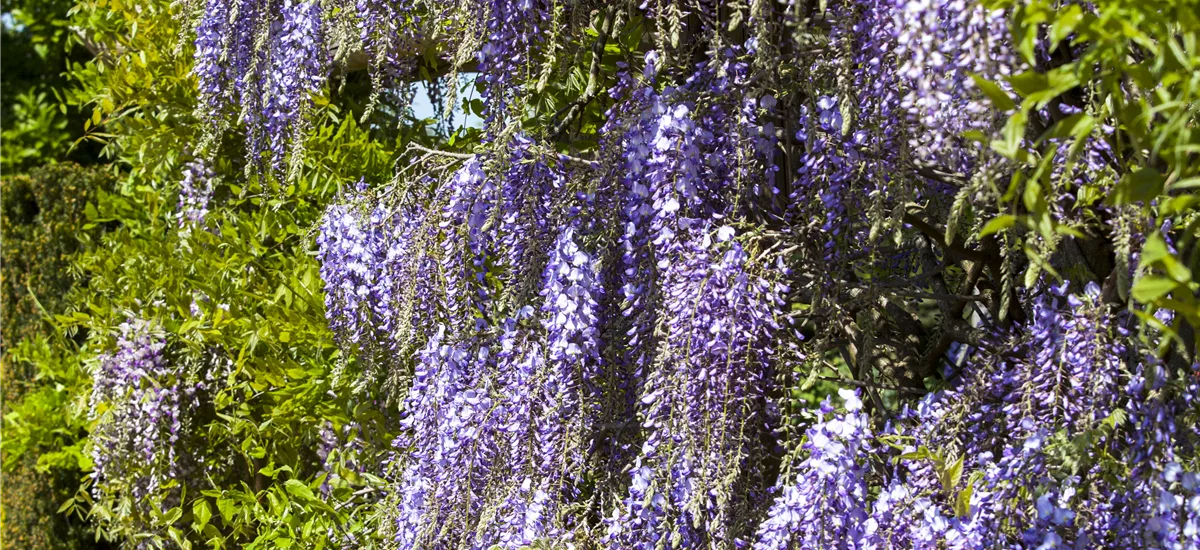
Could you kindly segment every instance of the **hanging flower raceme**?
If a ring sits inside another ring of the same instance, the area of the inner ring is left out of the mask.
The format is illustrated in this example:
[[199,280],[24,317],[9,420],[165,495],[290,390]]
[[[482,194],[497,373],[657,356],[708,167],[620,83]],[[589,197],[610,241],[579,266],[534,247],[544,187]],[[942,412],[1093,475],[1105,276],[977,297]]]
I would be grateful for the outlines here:
[[862,542],[867,524],[867,484],[868,460],[871,450],[871,432],[859,398],[853,391],[843,391],[846,414],[835,414],[831,403],[828,399],[820,405],[821,418],[806,432],[804,450],[810,454],[792,471],[796,481],[780,488],[766,520],[758,528],[756,550],[785,549],[796,547],[809,548],[857,548]]
[[[576,243],[575,228],[567,227],[558,238],[547,262],[542,290],[541,325],[545,332],[544,340],[514,339],[512,329],[506,329],[498,366],[506,387],[504,400],[506,444],[497,463],[507,466],[493,473],[494,484],[504,488],[493,501],[500,503],[486,515],[493,518],[481,543],[497,541],[505,548],[521,548],[541,540],[553,540],[587,522],[575,500],[580,496],[591,449],[599,397],[591,383],[600,377],[600,319],[597,313],[598,283],[597,262]],[[517,317],[535,314],[527,307]]]
[[1010,43],[1004,10],[991,10],[972,2],[952,0],[909,0],[898,4],[895,13],[897,54],[903,61],[899,72],[910,91],[904,97],[903,106],[924,130],[909,135],[915,155],[957,169],[964,169],[974,161],[968,148],[957,146],[963,132],[970,130],[990,130],[1002,121],[975,88],[971,75],[989,75],[997,80],[1019,73],[1021,65]]
[[440,328],[419,355],[412,385],[404,402],[403,436],[394,443],[400,455],[395,465],[403,472],[398,489],[395,540],[404,548],[440,541],[440,546],[450,547],[468,541],[470,530],[466,528],[477,523],[489,477],[488,470],[493,461],[500,434],[500,417],[493,408],[494,400],[489,385],[495,359],[490,347],[446,343],[444,330]]
[[180,218],[179,222],[180,226],[195,225],[202,225],[208,212],[214,189],[214,181],[217,176],[205,160],[195,159],[186,164],[183,171],[183,178],[180,184],[180,194],[178,208]]
[[264,125],[269,144],[272,165],[279,170],[286,154],[289,143],[299,147],[301,138],[299,130],[304,120],[304,111],[311,100],[311,96],[318,93],[326,78],[328,69],[322,34],[322,13],[319,0],[284,0],[280,22],[272,25],[272,47],[269,54],[270,68],[263,84],[265,98],[264,113]]
[[191,460],[180,438],[186,435],[190,416],[199,404],[197,391],[203,389],[203,384],[189,381],[182,367],[169,361],[165,355],[166,345],[164,334],[147,321],[134,319],[121,325],[115,350],[101,357],[93,373],[93,385],[90,400],[90,416],[96,422],[91,450],[94,497],[98,499],[125,499],[142,511],[160,505],[160,490],[169,482],[185,474]]
[[[488,548],[497,543],[515,549],[585,524],[587,509],[574,502],[582,492],[599,401],[593,380],[600,378],[601,289],[598,260],[587,251],[575,201],[587,201],[588,194],[566,194],[562,173],[524,147],[530,141],[517,137],[515,152],[497,175],[489,177],[480,158],[467,159],[438,185],[431,180],[388,193],[398,204],[378,203],[365,188],[327,210],[317,242],[331,326],[347,346],[372,346],[386,357],[420,342],[411,377],[392,373],[412,383],[404,394],[402,433],[389,468],[397,472],[393,537],[403,547],[419,544]],[[402,360],[388,365],[401,372],[410,364]],[[530,264],[541,266],[529,282]]]
[[[559,511],[579,496],[592,433],[590,408],[597,402],[587,386],[599,367],[599,319],[596,314],[597,264],[574,241],[573,230],[568,228],[558,239],[546,268],[541,315],[545,337],[535,338],[524,323],[537,314],[531,307],[522,308],[517,317],[504,320],[496,343],[473,348],[469,342],[459,346],[444,345],[445,331],[439,331],[421,354],[413,384],[405,403],[405,435],[396,443],[405,472],[400,482],[400,511],[397,518],[397,541],[404,545],[432,541],[460,541],[474,548],[488,548],[498,543],[505,548],[521,548],[544,538],[551,538],[583,522]],[[427,525],[451,525],[440,532],[428,530]],[[482,333],[473,342],[485,341]]]
[[364,333],[361,327],[362,311],[372,304],[371,295],[377,273],[376,258],[370,254],[375,245],[369,240],[369,228],[364,228],[361,212],[351,205],[334,205],[325,213],[317,240],[319,254],[321,258],[321,275],[325,285],[326,313],[331,329],[349,342],[356,343],[362,339]]
[[[423,20],[416,8],[415,2],[405,1],[356,0],[353,11],[357,18],[356,23],[363,48],[368,61],[371,78],[376,90],[401,84],[401,79],[417,65],[413,55],[421,38],[420,27]],[[433,13],[435,18],[445,14]]]
[[488,118],[495,120],[504,120],[505,111],[520,91],[519,78],[527,69],[535,47],[540,43],[550,21],[550,7],[542,0],[489,0],[481,4],[487,15],[486,38],[477,55],[479,68],[485,83],[485,97],[488,101]]
[[318,93],[328,77],[329,67],[321,3],[317,0],[208,0],[204,5],[197,31],[194,71],[199,82],[201,116],[215,126],[212,130],[219,133],[226,127],[231,105],[239,104],[238,120],[246,125],[246,144],[248,159],[255,168],[263,162],[261,154],[268,153],[268,165],[280,174],[286,155],[301,147],[311,96]]
[[756,274],[757,267],[738,243],[731,241],[734,230],[726,226],[717,229],[714,241],[704,234],[700,242],[689,241],[663,274],[662,325],[667,335],[660,345],[640,397],[647,436],[634,463],[629,497],[609,525],[609,539],[619,547],[652,547],[665,538],[690,547],[711,540],[735,543],[752,532],[746,522],[763,502],[770,475],[761,468],[772,449],[762,443],[770,438],[766,396],[774,389],[772,362],[775,349],[780,288]]
[[423,206],[401,206],[398,211],[391,211],[383,205],[371,204],[366,195],[355,194],[348,201],[330,206],[323,217],[316,240],[326,295],[326,314],[331,327],[345,345],[363,344],[393,353],[418,349],[433,330],[423,321],[430,318],[436,306],[436,288],[437,260],[423,245],[437,241],[441,215],[430,216]]
[[705,70],[695,72],[685,86],[656,93],[652,89],[632,87],[619,124],[611,125],[611,147],[620,147],[622,226],[618,244],[621,248],[622,323],[627,340],[623,371],[630,374],[645,436],[632,460],[629,494],[608,518],[608,543],[623,547],[652,547],[659,542],[690,546],[709,539],[732,544],[751,532],[744,520],[762,501],[765,473],[760,470],[768,421],[764,408],[771,385],[771,360],[780,289],[760,275],[779,266],[757,265],[734,238],[737,231],[723,221],[740,219],[742,198],[769,186],[770,151],[761,147],[762,131],[745,105],[705,104],[693,101],[694,94],[723,93],[741,73],[741,65],[729,64],[724,76]]
[[[631,338],[626,359],[642,377],[654,352],[652,339],[661,276],[688,239],[700,239],[699,234],[712,229],[709,221],[742,214],[734,209],[740,194],[747,194],[766,177],[761,171],[744,180],[739,178],[743,163],[757,163],[756,155],[745,150],[757,146],[755,121],[739,115],[742,106],[711,105],[701,108],[690,97],[698,93],[719,93],[730,85],[728,78],[718,78],[704,69],[691,77],[686,88],[668,88],[660,95],[651,88],[635,88],[622,108],[627,118],[607,129],[613,135],[611,147],[618,147],[621,158],[620,187],[623,229],[619,239],[622,256],[622,313],[629,325]],[[731,73],[738,67],[725,67]]]
[[196,30],[195,51],[194,55],[195,61],[193,69],[198,81],[199,95],[199,107],[202,117],[212,120],[224,114],[229,105],[228,88],[232,77],[231,68],[222,62],[230,24],[230,0],[207,0],[199,23]]

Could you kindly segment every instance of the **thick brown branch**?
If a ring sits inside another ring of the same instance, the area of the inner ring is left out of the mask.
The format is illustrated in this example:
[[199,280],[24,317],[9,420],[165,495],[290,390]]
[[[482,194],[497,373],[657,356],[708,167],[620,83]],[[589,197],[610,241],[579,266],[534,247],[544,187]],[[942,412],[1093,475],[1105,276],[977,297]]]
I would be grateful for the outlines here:
[[929,392],[912,388],[897,386],[890,386],[882,385],[871,382],[867,382],[836,377],[818,376],[817,378],[823,380],[845,385],[888,391],[893,391],[918,395],[923,395]]
[[986,262],[990,259],[981,252],[955,244],[945,244],[944,240],[946,234],[944,230],[940,230],[911,212],[906,212],[903,217],[903,221],[909,224],[935,242],[941,244],[947,255],[953,261],[969,260],[976,262]]

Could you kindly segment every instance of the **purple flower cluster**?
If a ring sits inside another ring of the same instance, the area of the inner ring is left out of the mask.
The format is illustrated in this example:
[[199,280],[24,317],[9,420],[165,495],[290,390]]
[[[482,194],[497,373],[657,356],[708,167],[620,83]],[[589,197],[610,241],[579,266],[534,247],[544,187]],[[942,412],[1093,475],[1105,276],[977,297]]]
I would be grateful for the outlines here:
[[202,225],[207,214],[214,189],[213,188],[216,174],[204,160],[196,159],[186,163],[183,172],[183,178],[180,184],[180,194],[178,208],[181,227],[191,224],[196,225]]
[[821,418],[807,431],[804,447],[810,454],[794,470],[795,482],[782,487],[765,520],[759,526],[755,550],[785,550],[789,548],[857,548],[874,525],[867,522],[867,459],[871,450],[872,436],[867,417],[862,411],[862,404],[855,392],[843,391],[846,414],[835,414],[830,400],[825,400],[820,407]]
[[821,261],[839,263],[849,250],[858,253],[874,242],[884,218],[912,199],[944,203],[953,198],[953,188],[904,169],[913,161],[961,171],[968,176],[978,169],[975,150],[963,146],[961,134],[969,130],[993,131],[1001,121],[975,87],[970,73],[1009,74],[1017,64],[1007,43],[1004,12],[990,12],[967,2],[860,0],[831,8],[831,48],[848,53],[846,76],[827,66],[833,61],[814,61],[814,73],[833,72],[831,84],[820,88],[801,108],[796,139],[803,145],[792,196],[793,218],[824,220],[812,233],[824,243]]
[[[1108,313],[1094,284],[1080,294],[1068,294],[1065,286],[1047,288],[1022,339],[1000,354],[977,352],[955,388],[926,396],[916,410],[906,408],[873,439],[859,413],[859,398],[846,394],[848,414],[810,427],[803,450],[809,454],[794,470],[795,483],[783,486],[759,533],[759,547],[932,548],[1190,548],[1199,546],[1197,485],[1200,475],[1186,470],[1178,460],[1183,440],[1176,435],[1177,423],[1191,401],[1191,389],[1180,394],[1166,391],[1166,375],[1155,359],[1131,355],[1123,343],[1128,339],[1128,315]],[[867,464],[893,464],[868,475]],[[878,485],[878,496],[868,497],[867,484]],[[827,401],[821,408],[825,415],[832,411]]]
[[[440,327],[419,356],[411,387],[405,400],[403,426],[406,432],[394,445],[405,454],[402,464],[405,469],[398,490],[399,506],[395,538],[402,547],[414,547],[432,540],[442,540],[447,548],[463,541],[470,531],[453,527],[470,525],[470,521],[478,516],[487,479],[487,467],[491,464],[499,434],[494,428],[499,418],[491,413],[494,399],[486,388],[489,363],[495,360],[488,346],[472,350],[467,344],[453,345],[445,343],[446,332]],[[437,532],[444,526],[453,528],[450,537]]]
[[[511,156],[500,160],[470,158],[439,183],[430,181],[391,194],[398,204],[375,203],[365,188],[325,213],[318,242],[331,326],[344,343],[383,351],[384,357],[417,348],[411,385],[402,404],[404,433],[395,443],[394,467],[398,472],[394,537],[401,544],[458,544],[485,549],[498,542],[514,549],[581,525],[580,512],[560,509],[579,495],[599,405],[594,380],[601,378],[600,262],[588,249],[590,225],[577,217],[581,205],[591,200],[587,192],[567,192],[561,172],[524,137],[516,136]],[[485,174],[484,165],[504,166],[495,177]],[[454,526],[434,532],[430,525]]]
[[663,276],[661,323],[667,334],[657,348],[657,355],[641,391],[642,423],[648,434],[633,464],[634,478],[623,510],[610,521],[609,536],[620,547],[652,548],[664,536],[684,541],[685,546],[701,545],[703,540],[734,542],[744,535],[740,519],[755,507],[762,495],[748,480],[769,451],[761,446],[769,420],[764,398],[774,386],[770,367],[776,341],[778,288],[750,272],[749,258],[738,242],[729,242],[735,232],[726,225],[717,230],[717,242],[687,242],[683,254]]
[[155,503],[143,502],[148,498],[157,498],[160,488],[180,475],[186,457],[180,441],[189,415],[198,405],[198,390],[204,389],[202,383],[189,382],[182,367],[168,361],[164,354],[166,346],[164,336],[147,321],[135,319],[121,325],[116,348],[113,352],[102,356],[93,373],[93,385],[90,400],[90,415],[97,425],[92,434],[93,492],[96,498],[132,498],[136,505],[148,510]]
[[956,168],[970,161],[966,148],[959,146],[960,135],[967,130],[989,130],[1003,119],[990,110],[986,101],[976,89],[971,74],[984,75],[997,80],[1018,73],[1021,65],[1010,43],[1005,11],[990,10],[973,2],[961,0],[906,0],[894,8],[897,52],[902,61],[900,73],[909,90],[902,104],[920,125],[922,131],[911,135],[911,145],[918,156]]
[[542,0],[487,0],[481,8],[487,11],[486,37],[477,55],[478,65],[486,86],[485,90],[489,119],[502,120],[511,101],[520,92],[519,77],[526,70],[534,47],[539,43],[550,19],[549,6]]
[[317,0],[205,0],[196,27],[195,68],[200,94],[199,116],[220,131],[224,129],[233,104],[240,104],[239,122],[246,126],[246,145],[251,163],[261,168],[261,154],[269,153],[269,166],[278,172],[286,155],[299,151],[310,95],[319,92],[331,69],[329,52],[346,45],[345,36],[332,30],[337,25],[357,30],[360,52],[364,54],[375,90],[370,99],[372,106],[382,94],[402,89],[411,94],[411,80],[431,35],[448,43],[451,61],[462,67],[474,58],[484,86],[485,108],[488,120],[504,121],[512,105],[551,24],[554,4],[540,0],[496,0],[461,2],[414,2],[407,0],[355,0],[351,2],[321,2]]
[[281,20],[272,27],[273,40],[270,52],[270,66],[261,90],[264,95],[264,129],[268,139],[273,166],[278,170],[287,152],[288,142],[303,139],[296,131],[302,121],[302,108],[308,104],[311,96],[319,92],[327,76],[327,70],[322,33],[322,14],[319,0],[284,0],[281,12]]
[[201,116],[215,126],[214,131],[221,131],[235,101],[240,105],[239,120],[246,124],[246,143],[248,158],[255,167],[263,162],[262,153],[269,152],[269,165],[279,173],[287,154],[301,145],[304,113],[310,102],[310,96],[319,92],[328,75],[328,57],[325,44],[321,4],[317,0],[207,0],[196,31],[194,72],[198,79]]
[[[402,83],[401,78],[414,68],[416,61],[411,54],[416,50],[420,35],[418,29],[423,19],[413,2],[405,0],[399,1],[356,0],[354,11],[358,18],[357,22],[361,43],[367,56],[372,80],[377,90]],[[435,14],[436,18],[444,14]]]
[[[569,170],[553,147],[514,131],[504,145],[465,159],[441,160],[421,179],[371,194],[365,188],[327,210],[318,243],[330,325],[342,343],[384,357],[394,379],[411,383],[401,395],[401,434],[393,445],[391,538],[402,548],[520,548],[547,542],[627,548],[1192,548],[1200,546],[1200,497],[1194,463],[1194,380],[1162,365],[1135,339],[1135,318],[1106,303],[1096,282],[1075,288],[1032,280],[1027,290],[1011,291],[1012,243],[936,228],[936,216],[973,197],[985,175],[977,148],[964,147],[964,130],[994,131],[1000,118],[973,88],[971,73],[1000,78],[1019,69],[1001,13],[968,2],[857,0],[830,7],[828,48],[812,56],[810,89],[761,91],[747,64],[761,43],[714,48],[704,63],[682,70],[650,51],[641,72],[621,63],[594,162],[607,170]],[[538,1],[463,4],[445,13],[476,9],[488,32],[478,56],[494,121],[507,116],[551,8]],[[807,428],[794,412],[803,369],[825,370],[833,351],[865,393],[842,392],[843,413],[827,399]],[[360,3],[364,37],[408,33],[379,13],[418,17],[409,5],[384,9]],[[1054,171],[1053,177],[1080,185],[1100,181],[1108,145],[1093,143],[1076,171]],[[278,23],[298,38],[282,49],[301,51],[320,26]],[[985,209],[958,209],[946,223],[981,223]],[[789,101],[788,135],[779,140],[775,107]],[[817,344],[803,347],[791,319],[801,318]],[[995,319],[995,303],[1016,302],[1006,322]],[[785,175],[775,156],[783,149],[795,172]],[[219,82],[225,74],[204,68],[202,79]],[[693,12],[701,19],[717,12],[704,3]],[[1055,198],[1064,212],[1075,195]],[[273,49],[257,65],[273,68]]]
[[377,303],[371,299],[374,283],[373,277],[377,258],[370,253],[374,245],[368,239],[369,232],[364,230],[361,215],[353,206],[335,205],[329,209],[323,219],[317,242],[321,259],[321,274],[325,283],[327,315],[332,329],[350,342],[358,342],[362,337],[362,330],[359,325],[360,311]]
[[343,343],[365,345],[392,353],[419,349],[432,330],[425,321],[433,314],[437,289],[435,277],[439,271],[436,258],[421,246],[438,238],[440,214],[429,215],[425,208],[407,205],[394,212],[381,205],[363,204],[365,196],[345,203],[332,205],[323,217],[317,242],[326,296],[326,314],[331,328]]
[[197,76],[201,115],[210,120],[219,116],[228,108],[227,89],[230,83],[230,69],[223,61],[228,29],[230,25],[229,0],[207,0],[204,11],[196,30],[196,34],[193,72]]
[[[451,335],[441,328],[420,354],[414,380],[403,407],[406,433],[395,442],[404,472],[399,482],[399,509],[396,519],[396,541],[404,547],[421,544],[459,544],[486,549],[497,543],[506,548],[522,548],[542,538],[556,538],[576,523],[559,508],[577,497],[586,459],[592,416],[586,412],[596,401],[586,388],[599,364],[599,320],[597,316],[597,262],[574,241],[574,231],[568,227],[557,240],[545,270],[541,315],[528,306],[504,321],[495,340],[480,332],[457,345],[446,344]],[[537,316],[545,335],[539,336],[526,321]],[[431,525],[449,526],[434,532]]]

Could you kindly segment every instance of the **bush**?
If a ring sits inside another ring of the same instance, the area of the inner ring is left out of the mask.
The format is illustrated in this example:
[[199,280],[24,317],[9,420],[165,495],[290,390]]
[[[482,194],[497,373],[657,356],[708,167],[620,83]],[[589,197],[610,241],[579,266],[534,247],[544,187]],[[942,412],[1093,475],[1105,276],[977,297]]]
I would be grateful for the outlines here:
[[8,177],[0,183],[3,213],[0,217],[0,229],[4,235],[4,264],[0,271],[0,297],[6,305],[0,323],[5,345],[36,334],[45,334],[53,315],[64,313],[67,307],[66,295],[75,283],[70,262],[71,256],[98,233],[93,229],[86,229],[88,204],[95,202],[99,194],[113,188],[113,177],[101,170],[68,163],[35,169],[30,174]]
[[[58,513],[59,505],[75,495],[88,463],[79,450],[86,437],[86,416],[76,400],[87,374],[76,352],[76,343],[55,328],[55,316],[68,312],[68,295],[77,283],[70,266],[72,257],[91,242],[99,229],[87,229],[87,208],[99,194],[112,187],[113,177],[97,169],[70,164],[58,164],[0,180],[0,231],[4,232],[3,262],[0,266],[0,303],[4,303],[0,333],[3,405],[3,511],[3,540],[6,547],[40,549],[98,548],[92,529],[80,517],[72,518]],[[86,334],[75,334],[82,341]]]

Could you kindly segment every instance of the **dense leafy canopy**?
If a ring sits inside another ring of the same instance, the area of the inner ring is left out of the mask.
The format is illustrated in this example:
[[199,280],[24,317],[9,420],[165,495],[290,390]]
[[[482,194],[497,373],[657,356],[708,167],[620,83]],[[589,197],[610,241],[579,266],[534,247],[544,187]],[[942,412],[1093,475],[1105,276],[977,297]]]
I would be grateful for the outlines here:
[[[59,511],[89,518],[99,537],[127,547],[311,548],[1199,548],[1200,532],[1196,327],[1200,325],[1200,132],[1200,4],[1194,1],[929,0],[565,2],[554,0],[81,0],[70,10],[71,27],[96,57],[69,70],[63,105],[90,112],[80,143],[99,143],[118,182],[89,198],[71,286],[61,309],[45,313],[52,335],[28,338],[6,352],[58,380],[60,389],[18,402],[5,418],[5,459],[40,454],[43,471],[85,470],[84,486]],[[67,421],[37,415],[53,399],[72,403]],[[433,113],[414,110],[416,95],[427,94]],[[482,122],[456,126],[456,110]]]

